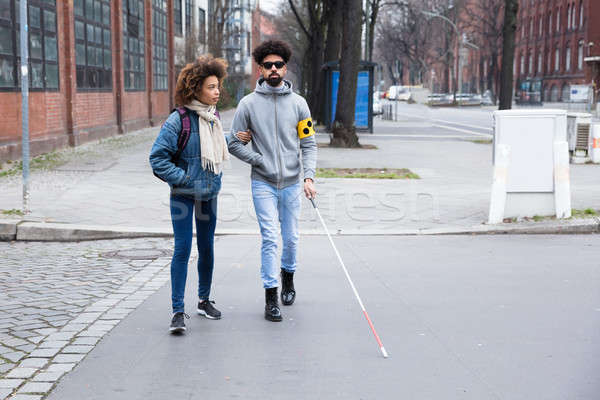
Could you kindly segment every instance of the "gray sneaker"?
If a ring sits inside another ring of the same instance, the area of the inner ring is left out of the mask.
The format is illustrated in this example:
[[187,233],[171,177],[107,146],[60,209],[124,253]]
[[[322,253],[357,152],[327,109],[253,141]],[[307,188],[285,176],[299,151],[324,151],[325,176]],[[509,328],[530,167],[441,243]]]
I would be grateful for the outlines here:
[[185,325],[184,318],[190,319],[189,315],[188,315],[183,312],[178,312],[176,313],[175,313],[172,319],[170,326],[170,332],[175,334],[176,333],[182,333],[186,331],[186,327]]
[[214,302],[214,301],[205,300],[198,303],[197,312],[200,315],[202,315],[210,319],[220,319],[221,317],[221,312],[218,310],[213,306]]

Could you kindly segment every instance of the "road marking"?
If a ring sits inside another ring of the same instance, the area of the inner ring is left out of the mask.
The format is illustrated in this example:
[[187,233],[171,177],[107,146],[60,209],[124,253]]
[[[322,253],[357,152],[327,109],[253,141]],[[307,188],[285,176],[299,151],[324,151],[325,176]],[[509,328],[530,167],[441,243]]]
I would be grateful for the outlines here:
[[[366,133],[357,135],[361,138],[423,138],[448,139],[472,139],[472,136],[466,135],[451,135],[441,134],[437,135],[413,134],[370,134]],[[323,137],[331,135],[327,133],[320,133],[316,135]],[[492,136],[487,134],[481,134],[474,133],[477,135]]]
[[437,124],[432,124],[432,126],[456,131],[470,134],[478,136],[488,137],[489,138],[493,137],[493,135],[488,133],[481,133],[453,127]]
[[467,124],[460,122],[455,122],[429,118],[420,116],[402,113],[397,113],[407,117],[418,118],[423,120],[437,122],[464,126],[470,128],[472,128],[484,130],[493,131],[493,128],[491,128],[475,125]]

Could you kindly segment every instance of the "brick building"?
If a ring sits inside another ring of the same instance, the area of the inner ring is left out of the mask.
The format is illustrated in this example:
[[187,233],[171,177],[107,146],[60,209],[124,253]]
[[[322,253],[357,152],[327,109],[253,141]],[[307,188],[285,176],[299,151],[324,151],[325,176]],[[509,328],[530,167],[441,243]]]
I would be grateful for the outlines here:
[[515,57],[515,78],[520,79],[538,77],[543,79],[543,91],[544,101],[551,102],[569,100],[570,85],[579,84],[598,84],[600,78],[597,61],[593,61],[594,56],[600,56],[600,0],[521,0]]
[[[173,0],[28,0],[30,88],[29,99],[31,151],[33,155],[67,146],[74,146],[95,139],[159,124],[168,114],[172,106],[174,76],[173,71],[174,26]],[[21,110],[19,41],[19,0],[0,0],[0,161],[21,158]]]

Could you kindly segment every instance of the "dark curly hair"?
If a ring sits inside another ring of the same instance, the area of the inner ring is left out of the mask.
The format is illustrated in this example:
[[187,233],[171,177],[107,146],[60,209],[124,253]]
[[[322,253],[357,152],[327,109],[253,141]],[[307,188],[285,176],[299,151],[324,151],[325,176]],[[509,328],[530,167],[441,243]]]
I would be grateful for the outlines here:
[[285,63],[287,63],[291,56],[292,52],[288,44],[282,41],[276,40],[269,40],[262,43],[253,50],[252,55],[255,62],[260,65],[264,59],[269,55],[273,54],[281,56]]
[[217,76],[220,86],[227,75],[227,61],[221,58],[214,58],[212,55],[208,54],[199,57],[192,63],[188,63],[181,71],[178,77],[175,92],[175,102],[177,106],[184,106],[194,100],[201,89],[205,79],[210,76]]

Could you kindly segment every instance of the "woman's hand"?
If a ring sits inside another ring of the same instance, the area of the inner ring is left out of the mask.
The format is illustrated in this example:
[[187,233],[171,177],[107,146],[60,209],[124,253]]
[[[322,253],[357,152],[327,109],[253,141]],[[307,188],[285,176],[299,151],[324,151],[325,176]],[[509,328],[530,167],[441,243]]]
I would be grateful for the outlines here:
[[236,135],[236,136],[239,140],[245,144],[246,144],[251,141],[251,132],[249,129],[246,131],[239,131]]

